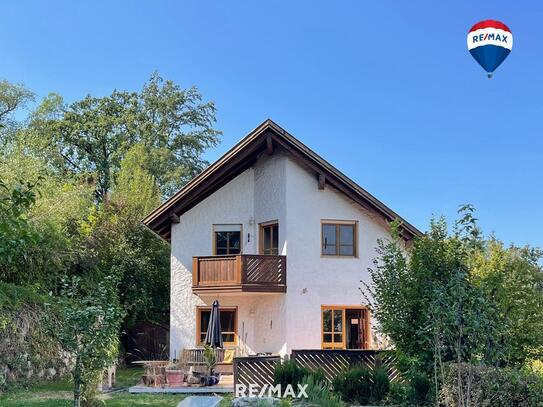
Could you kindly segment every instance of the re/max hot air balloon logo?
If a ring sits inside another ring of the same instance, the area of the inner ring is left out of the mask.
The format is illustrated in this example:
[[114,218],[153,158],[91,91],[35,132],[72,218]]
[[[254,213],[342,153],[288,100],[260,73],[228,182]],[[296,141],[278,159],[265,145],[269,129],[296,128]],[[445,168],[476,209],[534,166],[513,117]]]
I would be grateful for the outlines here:
[[494,20],[485,20],[477,23],[468,31],[467,41],[468,49],[473,57],[483,68],[488,73],[488,77],[491,78],[493,73],[511,52],[513,44],[513,36],[510,29],[504,23]]

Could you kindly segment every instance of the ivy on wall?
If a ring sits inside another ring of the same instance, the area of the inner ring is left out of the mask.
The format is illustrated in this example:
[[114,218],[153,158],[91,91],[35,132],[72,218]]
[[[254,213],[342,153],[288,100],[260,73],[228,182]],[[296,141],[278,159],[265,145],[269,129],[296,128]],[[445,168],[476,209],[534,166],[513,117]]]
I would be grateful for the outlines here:
[[49,335],[43,323],[45,314],[45,298],[35,293],[30,289],[0,282],[0,390],[15,382],[20,383],[38,379],[49,379],[62,377],[70,364],[70,357],[62,352],[56,341]]

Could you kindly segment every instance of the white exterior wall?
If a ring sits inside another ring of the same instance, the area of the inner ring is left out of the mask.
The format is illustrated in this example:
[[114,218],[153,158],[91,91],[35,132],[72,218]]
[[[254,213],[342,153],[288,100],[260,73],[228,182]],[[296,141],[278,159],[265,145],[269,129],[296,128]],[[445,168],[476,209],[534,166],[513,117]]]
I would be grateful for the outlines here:
[[[288,349],[321,349],[321,305],[364,305],[360,280],[369,281],[368,267],[372,266],[377,239],[389,236],[388,227],[382,218],[366,210],[327,184],[323,190],[318,189],[316,177],[303,169],[292,160],[288,160],[287,169],[287,213],[289,253],[287,257],[287,339]],[[357,249],[358,257],[321,257],[321,223],[323,219],[358,221]]]
[[[318,189],[316,177],[277,150],[272,156],[262,155],[253,168],[249,169],[181,216],[179,224],[172,224],[171,253],[171,291],[170,342],[171,358],[176,357],[182,349],[196,347],[196,305],[210,305],[215,298],[224,306],[238,306],[238,332],[240,349],[248,353],[264,352],[285,353],[293,349],[321,348],[321,305],[360,305],[363,301],[360,280],[368,278],[367,268],[371,266],[377,239],[388,236],[388,227],[380,217],[368,212],[328,185],[322,190]],[[242,253],[253,254],[258,253],[258,224],[272,220],[279,221],[279,253],[287,256],[287,294],[246,293],[197,296],[192,293],[192,256],[213,255],[212,224],[242,224]],[[358,258],[321,258],[321,219],[358,220]]]
[[[258,224],[271,220],[278,220],[281,225],[285,223],[285,214],[286,188],[283,181],[286,168],[286,157],[279,155],[269,157],[265,156],[252,168],[247,170],[216,192],[182,215],[178,224],[172,224],[171,251],[170,345],[170,357],[175,358],[183,348],[194,348],[196,344],[196,306],[212,305],[213,300],[218,299],[221,306],[237,306],[239,346],[248,353],[263,352],[278,352],[282,349],[286,349],[285,342],[284,294],[253,294],[249,293],[197,296],[192,293],[192,256],[213,255],[213,224],[242,224],[242,253],[255,255],[258,251]],[[280,247],[284,246],[284,231],[280,228]]]
[[[194,348],[196,344],[196,306],[206,304],[192,293],[192,256],[212,255],[213,237],[212,224],[242,224],[243,235],[253,227],[248,223],[253,213],[253,196],[254,174],[253,170],[247,170],[228,184],[228,188],[222,188],[182,215],[178,224],[172,224],[171,247],[170,349],[170,357],[175,358],[183,348]],[[248,243],[243,238],[242,249],[251,254],[254,250],[254,243]],[[230,210],[224,210],[227,204]]]
[[[254,189],[255,193],[254,200],[256,235],[260,238],[258,231],[260,223],[277,220],[279,227],[279,254],[287,255],[286,186],[284,181],[286,176],[287,157],[279,152],[270,156],[264,155],[260,158],[255,166]],[[272,295],[258,295],[258,307],[256,314],[254,330],[255,348],[258,352],[286,353],[286,294],[274,294]]]

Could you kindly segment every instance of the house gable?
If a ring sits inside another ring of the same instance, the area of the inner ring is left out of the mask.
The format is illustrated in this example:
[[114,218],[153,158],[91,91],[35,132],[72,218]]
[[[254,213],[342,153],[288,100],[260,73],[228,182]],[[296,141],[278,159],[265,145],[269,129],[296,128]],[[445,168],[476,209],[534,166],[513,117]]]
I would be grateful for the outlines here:
[[375,211],[386,221],[400,220],[402,233],[407,240],[422,233],[421,232],[322,158],[271,120],[267,120],[249,134],[230,150],[144,219],[143,223],[161,237],[169,241],[171,237],[171,225],[178,222],[180,216],[235,178],[240,174],[255,164],[258,157],[263,154],[273,155],[278,145],[295,159],[297,163],[305,167],[313,173],[318,187],[322,189],[328,184],[346,195],[367,210]]

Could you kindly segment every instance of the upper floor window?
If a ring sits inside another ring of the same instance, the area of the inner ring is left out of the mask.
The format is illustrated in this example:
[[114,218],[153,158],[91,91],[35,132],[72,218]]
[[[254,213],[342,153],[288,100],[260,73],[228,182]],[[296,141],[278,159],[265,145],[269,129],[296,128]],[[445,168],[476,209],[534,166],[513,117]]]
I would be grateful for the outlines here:
[[278,240],[279,242],[278,233],[278,223],[275,221],[271,222],[268,222],[260,225],[260,254],[267,255],[278,255]]
[[356,250],[357,221],[322,221],[321,227],[322,229],[322,233],[321,252],[323,256],[349,256],[354,257],[357,255]]
[[242,225],[214,225],[214,255],[226,255],[241,254],[241,247]]

